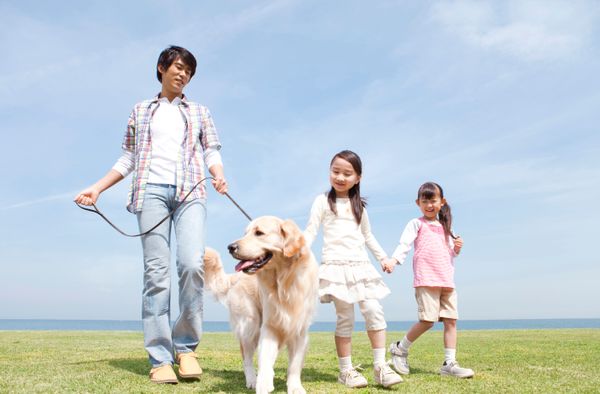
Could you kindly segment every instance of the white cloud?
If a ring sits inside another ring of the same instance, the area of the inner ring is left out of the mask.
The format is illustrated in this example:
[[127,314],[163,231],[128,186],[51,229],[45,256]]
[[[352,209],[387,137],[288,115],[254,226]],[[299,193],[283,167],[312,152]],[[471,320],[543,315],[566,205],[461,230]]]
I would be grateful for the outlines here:
[[63,200],[68,199],[72,199],[78,191],[73,191],[65,193],[52,195],[47,196],[11,204],[7,205],[3,207],[0,207],[0,211],[10,210],[13,209],[27,207],[34,205]]
[[[95,66],[107,71],[106,59],[120,59],[129,58],[134,54],[137,59],[156,56],[156,43],[190,41],[189,48],[192,52],[206,54],[217,49],[225,42],[253,27],[290,9],[297,2],[290,1],[262,2],[222,16],[200,20],[149,36],[141,36],[137,39],[118,40],[124,33],[116,29],[105,29],[103,34],[108,35],[111,39],[98,35],[96,30],[80,25],[58,21],[49,22],[29,16],[23,11],[0,5],[0,22],[7,31],[20,38],[17,42],[4,35],[0,39],[8,54],[23,53],[22,47],[36,48],[26,57],[20,57],[9,63],[0,77],[0,95],[13,98],[26,87],[71,73],[76,70]],[[244,97],[250,93],[246,86],[234,86],[234,95]],[[222,91],[232,94],[230,87],[223,87]],[[117,68],[114,73],[123,72],[123,68]],[[89,15],[81,15],[82,19],[89,18]]]
[[437,2],[431,9],[432,19],[469,44],[487,50],[496,51],[529,61],[537,61],[567,57],[581,50],[586,44],[590,37],[598,7],[597,3],[581,1],[560,1],[515,0],[499,3],[464,0]]

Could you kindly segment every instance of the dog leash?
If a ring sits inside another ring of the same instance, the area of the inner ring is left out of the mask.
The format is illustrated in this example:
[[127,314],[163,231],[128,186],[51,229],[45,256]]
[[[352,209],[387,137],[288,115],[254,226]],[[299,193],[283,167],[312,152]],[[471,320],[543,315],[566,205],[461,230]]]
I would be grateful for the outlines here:
[[[174,213],[185,201],[198,185],[208,179],[216,179],[213,177],[209,176],[202,179],[196,183],[180,202],[178,202],[174,209],[161,220],[154,226],[150,229],[142,233],[136,234],[128,234],[123,231],[110,221],[97,207],[94,203],[92,205],[94,209],[83,206],[76,202],[75,203],[78,207],[82,209],[96,214],[103,218],[108,224],[121,234],[127,237],[139,237],[148,234],[159,226],[174,214]],[[252,221],[252,219],[231,196],[226,192],[222,194],[227,196],[232,203],[236,206],[249,221]]]

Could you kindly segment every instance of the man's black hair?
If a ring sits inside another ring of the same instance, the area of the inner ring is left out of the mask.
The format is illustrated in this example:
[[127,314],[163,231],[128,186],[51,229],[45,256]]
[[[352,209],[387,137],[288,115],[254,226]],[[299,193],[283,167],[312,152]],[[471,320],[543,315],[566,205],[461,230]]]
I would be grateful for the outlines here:
[[162,66],[163,70],[167,70],[173,63],[177,58],[180,58],[184,64],[190,67],[191,72],[190,79],[194,76],[196,69],[197,63],[195,58],[191,52],[184,48],[177,46],[170,46],[162,51],[158,58],[157,67],[157,78],[162,84],[162,76],[160,71],[158,71],[158,66]]

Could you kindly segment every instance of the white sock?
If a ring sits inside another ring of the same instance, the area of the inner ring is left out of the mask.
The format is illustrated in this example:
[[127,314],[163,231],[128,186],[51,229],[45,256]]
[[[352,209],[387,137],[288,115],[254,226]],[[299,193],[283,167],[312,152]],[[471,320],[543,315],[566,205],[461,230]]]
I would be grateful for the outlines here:
[[445,356],[445,363],[449,363],[455,361],[456,359],[456,349],[449,348],[445,348],[444,350]]
[[406,335],[398,344],[398,346],[402,348],[404,351],[408,352],[410,346],[414,343],[409,340],[408,339]]
[[338,357],[340,371],[343,371],[348,370],[352,368],[352,365],[351,356],[346,356],[348,357]]
[[374,366],[380,366],[384,364],[385,364],[386,349],[384,348],[374,348],[373,351],[373,355],[374,363],[373,361]]

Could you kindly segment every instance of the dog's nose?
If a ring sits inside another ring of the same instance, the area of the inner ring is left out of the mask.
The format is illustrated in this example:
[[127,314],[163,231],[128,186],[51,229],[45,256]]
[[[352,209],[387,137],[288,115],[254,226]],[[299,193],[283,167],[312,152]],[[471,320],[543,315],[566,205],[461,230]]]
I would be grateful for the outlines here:
[[228,245],[228,250],[230,254],[231,254],[235,253],[238,249],[238,245],[236,243],[232,243]]

